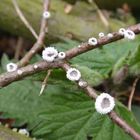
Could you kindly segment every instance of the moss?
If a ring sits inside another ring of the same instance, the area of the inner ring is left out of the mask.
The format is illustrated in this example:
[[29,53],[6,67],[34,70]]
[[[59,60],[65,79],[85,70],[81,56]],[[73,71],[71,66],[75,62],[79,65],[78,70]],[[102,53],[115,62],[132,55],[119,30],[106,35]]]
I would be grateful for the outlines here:
[[[84,41],[88,38],[92,36],[97,36],[99,31],[108,32],[108,31],[103,24],[97,14],[94,6],[88,4],[84,2],[78,2],[73,9],[73,11],[69,14],[64,13],[64,8],[66,4],[67,3],[61,0],[53,0],[51,3],[51,12],[52,16],[50,20],[49,21],[49,32],[47,36],[47,40],[46,41],[48,42],[61,39],[61,37],[64,37],[71,36],[75,39],[82,41]],[[19,18],[15,10],[11,0],[6,0],[0,3],[0,27],[1,29],[9,32],[15,35],[22,36],[31,40],[35,39],[34,38]],[[28,0],[17,0],[18,3],[25,16],[36,31],[39,32],[40,20],[42,16],[42,1],[38,0],[36,0],[36,2]],[[124,22],[118,20],[114,20],[110,19],[111,24],[111,28],[112,30],[117,29],[121,26],[119,25],[124,25],[124,27],[127,23],[126,21]]]
[[0,140],[31,140],[31,138],[29,138],[16,132],[14,132],[11,130],[7,128],[2,126],[1,124],[0,127]]

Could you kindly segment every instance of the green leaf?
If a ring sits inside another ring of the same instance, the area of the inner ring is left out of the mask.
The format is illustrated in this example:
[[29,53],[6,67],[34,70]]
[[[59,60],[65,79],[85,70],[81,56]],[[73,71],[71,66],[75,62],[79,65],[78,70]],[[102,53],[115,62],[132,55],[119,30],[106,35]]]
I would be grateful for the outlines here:
[[128,61],[130,68],[130,74],[132,75],[136,75],[140,74],[140,45],[135,49],[133,50],[130,57],[129,56],[129,61]]
[[[103,140],[101,139],[110,140],[116,140],[121,139],[128,140],[132,140],[132,138],[126,134],[125,135],[124,131],[115,124],[105,115],[103,116],[97,113],[94,108],[94,102],[88,97],[82,93],[77,92],[71,93],[66,89],[64,94],[62,93],[57,93],[59,92],[53,93],[53,97],[48,97],[48,100],[53,100],[53,101],[50,106],[47,107],[40,115],[40,117],[46,120],[45,126],[44,124],[42,124],[34,130],[34,134],[37,135],[44,135],[44,137],[48,140],[53,140],[57,138],[59,140],[72,140],[70,139],[77,140],[85,140],[90,136],[94,140]],[[125,107],[120,104],[118,104],[117,108],[116,106],[116,111],[131,125],[139,132],[140,132],[140,127],[137,123],[134,117]]]
[[[136,49],[139,44],[139,41],[136,39],[135,41],[131,41],[131,42],[123,40],[106,45],[105,44],[102,48],[98,48],[90,51],[86,53],[80,55],[76,57],[71,60],[72,64],[77,66],[77,68],[82,69],[80,70],[86,69],[86,71],[84,70],[86,76],[83,77],[88,77],[89,73],[93,73],[90,75],[90,79],[88,78],[89,79],[85,79],[94,86],[98,85],[99,84],[105,79],[110,78],[110,74],[113,70],[113,75],[123,66],[128,62],[129,61],[127,61],[130,54],[131,53]],[[54,44],[54,46],[57,46],[58,50],[65,51],[68,49],[72,48],[74,46],[78,46],[79,44],[78,42],[69,40],[65,40],[64,42],[60,43]],[[95,76],[97,79],[95,81],[91,82],[91,79],[94,79]]]
[[3,54],[1,60],[1,67],[2,71],[6,71],[6,66],[10,61],[7,55],[5,54]]
[[130,53],[126,54],[124,54],[124,56],[119,59],[114,66],[112,70],[112,77],[116,75],[117,73],[123,66],[128,65],[128,61]]
[[132,105],[132,111],[136,117],[136,118],[140,124],[140,116],[139,118],[140,114],[140,107],[137,105]]
[[[128,135],[124,133],[124,131],[113,123],[106,115],[104,117],[96,112],[94,106],[94,102],[86,94],[82,92],[75,86],[70,82],[65,80],[59,80],[59,82],[53,82],[53,80],[56,81],[56,77],[59,76],[54,74],[52,79],[48,83],[47,87],[43,95],[39,97],[39,92],[41,87],[41,83],[33,81],[29,79],[13,83],[7,87],[0,90],[0,112],[4,112],[5,116],[9,118],[14,118],[17,120],[22,120],[16,124],[17,126],[21,124],[21,121],[28,124],[28,129],[32,131],[32,135],[39,138],[43,138],[46,140],[55,140],[53,139],[62,140],[87,140],[87,137],[91,137],[95,140],[103,140],[101,139],[110,140],[117,140],[122,138],[125,140],[132,140]],[[129,112],[128,112],[126,108],[119,103],[115,110],[132,126],[140,133],[140,126],[135,120],[134,116]],[[60,71],[57,72],[60,73]]]
[[73,65],[75,67],[80,70],[81,73],[83,78],[86,79],[87,79],[88,83],[91,85],[98,85],[106,78],[102,76],[104,75],[102,75],[98,72],[94,70],[92,70],[89,68],[85,66]]

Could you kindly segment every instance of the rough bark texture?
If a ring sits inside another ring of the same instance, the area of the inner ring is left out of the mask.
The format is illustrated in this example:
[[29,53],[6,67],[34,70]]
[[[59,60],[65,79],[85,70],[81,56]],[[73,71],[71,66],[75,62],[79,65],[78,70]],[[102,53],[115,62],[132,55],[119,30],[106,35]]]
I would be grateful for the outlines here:
[[[117,19],[108,19],[110,24],[110,28],[106,28],[100,19],[99,16],[96,11],[96,8],[92,5],[81,1],[76,3],[73,9],[69,15],[67,15],[64,11],[65,5],[66,7],[66,2],[65,2],[61,0],[52,0],[51,3],[51,18],[49,21],[49,32],[47,37],[49,41],[53,41],[65,36],[69,36],[78,40],[85,40],[90,37],[92,36],[96,36],[99,32],[103,31],[105,32],[109,32],[109,30],[118,30],[118,28],[124,26],[128,25],[128,23],[132,24],[133,20],[134,19],[130,18],[132,22],[129,22],[128,18],[129,17],[125,18],[124,22],[116,20]],[[0,29],[11,33],[12,34],[19,35],[25,37],[29,39],[33,39],[33,37],[31,34],[19,18],[15,10],[11,0],[4,0],[0,5]],[[38,32],[39,32],[40,20],[41,20],[42,12],[42,1],[38,0],[17,0],[18,3],[20,8],[23,12],[28,21],[30,22],[34,29]]]

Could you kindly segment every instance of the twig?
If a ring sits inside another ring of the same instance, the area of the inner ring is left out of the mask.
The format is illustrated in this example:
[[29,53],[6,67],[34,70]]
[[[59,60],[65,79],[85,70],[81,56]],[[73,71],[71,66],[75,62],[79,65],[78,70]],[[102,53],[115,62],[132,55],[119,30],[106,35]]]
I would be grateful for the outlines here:
[[[47,25],[47,18],[46,20],[43,16],[42,18],[40,30],[40,32],[36,42],[33,46],[26,54],[18,63],[18,67],[21,67],[27,65],[32,57],[42,48],[45,38],[45,35],[48,29],[46,28],[48,28]],[[48,11],[50,6],[50,1],[48,0],[44,0],[44,5],[43,3],[44,8],[43,12]]]
[[42,81],[42,86],[40,91],[39,96],[41,96],[47,84],[48,79],[52,71],[52,70],[49,69],[47,74],[43,82]]
[[19,37],[17,43],[16,47],[15,48],[15,54],[14,58],[17,60],[18,60],[20,56],[21,50],[23,43],[23,38],[21,37]]
[[140,140],[140,134],[138,133],[130,126],[121,118],[113,111],[108,114],[109,116],[112,120],[114,122],[119,126],[128,134],[135,140]]
[[131,111],[132,100],[134,95],[136,86],[139,79],[139,77],[137,77],[134,81],[133,86],[132,84],[132,88],[129,98],[128,105],[128,109]]
[[[103,45],[110,44],[108,43],[114,42],[123,38],[125,38],[117,32],[111,33],[114,35],[112,36],[114,37],[110,38],[106,36],[102,38],[98,39],[98,41],[97,45],[93,46],[89,45],[86,41],[86,43],[83,43],[79,46],[81,47],[76,47],[71,49],[66,52],[66,58],[69,59],[70,59],[80,54],[84,53],[88,51],[102,46]],[[132,30],[135,34],[139,34],[140,32],[140,24],[135,24],[137,25],[130,26],[128,29]]]
[[104,25],[105,27],[109,29],[109,22],[108,21],[101,10],[99,8],[96,2],[94,1],[91,1],[92,4],[94,2],[94,6],[96,6],[97,12],[97,13],[99,16],[99,17]]
[[12,0],[12,1],[17,13],[22,21],[32,34],[36,39],[38,39],[38,35],[37,34],[28,21],[25,17],[21,10],[20,9],[18,5],[16,0]]
[[[128,134],[133,138],[136,140],[140,140],[140,134],[138,133],[130,126],[121,118],[113,111],[111,111],[108,115],[113,121],[114,122],[119,126]],[[95,90],[89,85],[87,83],[87,86],[81,89],[85,89],[84,90],[87,94],[89,96],[93,99],[96,99],[97,95]],[[70,68],[71,68],[69,64],[67,63],[65,63],[61,65],[64,70],[66,71]],[[85,82],[87,81],[82,80]]]
[[42,71],[54,68],[59,68],[60,66],[60,64],[61,66],[63,62],[60,62],[48,63],[45,61],[42,61],[38,62],[34,64],[30,65],[20,68],[17,70],[13,72],[7,72],[0,75],[0,88],[4,87],[10,84],[15,81],[23,79],[25,77],[29,76],[33,74],[38,73]]

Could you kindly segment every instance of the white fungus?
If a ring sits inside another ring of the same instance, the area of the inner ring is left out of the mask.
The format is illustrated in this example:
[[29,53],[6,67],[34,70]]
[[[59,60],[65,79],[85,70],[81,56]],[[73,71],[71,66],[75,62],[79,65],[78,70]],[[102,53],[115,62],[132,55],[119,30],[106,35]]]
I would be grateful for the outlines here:
[[43,17],[46,19],[50,18],[51,15],[49,11],[45,11],[43,14]]
[[80,46],[82,45],[78,45],[78,48],[82,47]]
[[59,60],[60,59],[64,59],[66,55],[65,52],[59,52],[58,55]]
[[99,95],[96,99],[95,104],[95,108],[98,113],[102,114],[106,114],[112,111],[115,105],[115,102],[113,97],[106,93],[103,93]]
[[101,31],[98,35],[100,39],[101,38],[105,36],[106,35],[102,32]]
[[113,36],[113,34],[112,33],[108,33],[107,36],[107,37],[112,38]]
[[36,69],[39,67],[36,65],[33,66],[35,70]]
[[124,28],[120,28],[119,30],[119,34],[122,35],[124,35],[126,30]]
[[81,74],[80,71],[75,68],[72,68],[68,69],[66,76],[69,80],[73,81],[77,81],[81,78]]
[[19,129],[18,133],[19,131],[19,133],[27,136],[28,138],[29,136],[29,131],[28,133],[27,129]]
[[83,88],[87,87],[87,82],[83,80],[79,80],[78,85]]
[[8,63],[6,66],[7,71],[10,72],[16,71],[18,67],[17,64],[13,63]]
[[48,47],[44,49],[42,53],[42,58],[48,62],[53,62],[58,54],[58,51],[53,47]]
[[93,46],[97,45],[98,42],[96,38],[92,37],[93,38],[89,38],[88,43],[89,45],[93,45]]
[[134,40],[135,38],[135,33],[132,31],[128,29],[128,30],[125,31],[124,36],[126,38],[130,40]]
[[17,70],[18,75],[22,75],[23,71],[21,70]]

